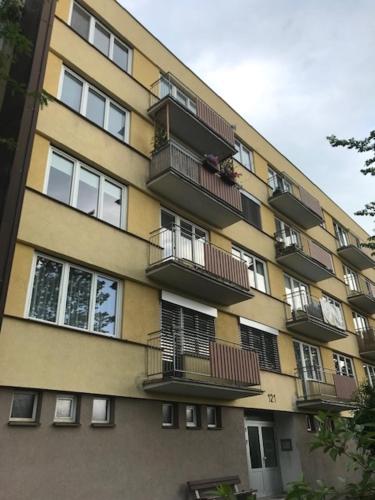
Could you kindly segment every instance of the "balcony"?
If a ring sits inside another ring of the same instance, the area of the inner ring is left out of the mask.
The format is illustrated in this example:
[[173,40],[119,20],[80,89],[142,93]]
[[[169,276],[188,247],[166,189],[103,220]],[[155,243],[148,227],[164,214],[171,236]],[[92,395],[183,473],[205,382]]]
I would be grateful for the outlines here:
[[215,304],[230,305],[252,298],[253,294],[250,289],[248,271],[246,262],[221,249],[183,228],[174,224],[167,228],[160,228],[152,233],[150,239],[149,265],[146,271],[148,277],[162,284]]
[[372,314],[375,313],[375,285],[371,282],[361,276],[356,275],[351,279],[346,286],[347,291],[348,301],[353,305],[362,311],[368,314]]
[[299,373],[296,379],[297,387],[297,399],[296,404],[299,409],[317,411],[325,411],[338,412],[353,409],[357,406],[354,401],[354,394],[357,388],[356,380],[352,377],[341,375],[332,370],[323,370],[319,368],[309,368]]
[[375,330],[372,328],[368,328],[358,332],[358,338],[357,336],[358,342],[359,352],[361,356],[367,358],[371,360],[375,360]]
[[302,234],[296,231],[283,231],[275,232],[276,246],[276,258],[277,262],[307,279],[313,282],[318,282],[334,276],[332,257],[330,253],[313,240]]
[[219,171],[210,170],[199,160],[190,154],[173,141],[169,141],[154,153],[151,162],[150,178],[148,182],[148,188],[179,206],[193,213],[198,217],[219,228],[224,228],[242,219],[242,211],[241,194],[236,185],[229,184],[219,175]]
[[155,121],[155,126],[164,131],[168,139],[172,136],[178,138],[185,144],[201,155],[213,153],[223,159],[232,156],[235,152],[233,127],[223,118],[174,76],[168,73],[155,82],[151,87],[149,114]]
[[349,233],[344,233],[337,241],[337,251],[338,255],[350,264],[357,268],[358,270],[362,270],[375,267],[375,262],[371,256],[370,250],[360,247],[360,242],[353,234]]
[[323,221],[322,211],[318,200],[302,187],[296,184],[288,178],[279,174],[274,174],[269,180],[269,196],[268,200],[270,205],[302,227],[306,229],[320,225]]
[[323,297],[320,299],[314,298],[306,294],[295,293],[286,295],[286,325],[288,329],[314,340],[322,342],[328,342],[341,339],[347,337],[346,328],[343,318],[338,316],[337,310]]
[[148,340],[146,368],[147,378],[144,382],[144,390],[151,393],[199,397],[213,399],[230,400],[259,395],[263,392],[260,388],[260,375],[259,362],[257,353],[233,343],[185,330],[168,331],[161,331],[150,334]]

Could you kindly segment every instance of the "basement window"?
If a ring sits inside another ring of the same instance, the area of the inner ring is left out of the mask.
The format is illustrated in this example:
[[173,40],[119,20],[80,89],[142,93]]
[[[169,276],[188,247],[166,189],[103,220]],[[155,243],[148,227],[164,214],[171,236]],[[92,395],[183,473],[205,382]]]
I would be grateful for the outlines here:
[[11,409],[9,420],[11,422],[36,422],[36,418],[38,405],[38,395],[36,392],[26,391],[17,391],[13,393]]

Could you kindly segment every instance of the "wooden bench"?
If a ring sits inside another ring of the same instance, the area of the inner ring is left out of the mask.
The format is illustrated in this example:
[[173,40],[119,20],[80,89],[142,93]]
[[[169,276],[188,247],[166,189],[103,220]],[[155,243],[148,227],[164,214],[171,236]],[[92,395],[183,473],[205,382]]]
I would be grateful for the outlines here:
[[251,494],[255,496],[256,490],[240,491],[239,486],[241,482],[239,476],[229,476],[225,477],[221,477],[212,479],[195,481],[188,481],[187,484],[190,496],[194,494],[193,498],[203,500],[220,500],[222,497],[217,496],[217,487],[221,485],[229,485],[232,489],[234,498],[237,500],[247,500],[251,498]]

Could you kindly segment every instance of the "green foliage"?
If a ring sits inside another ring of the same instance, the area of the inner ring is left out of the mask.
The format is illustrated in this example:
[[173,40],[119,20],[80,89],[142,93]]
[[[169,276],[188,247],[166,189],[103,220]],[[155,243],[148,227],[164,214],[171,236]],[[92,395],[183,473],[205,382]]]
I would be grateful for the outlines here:
[[[345,418],[337,416],[331,416],[323,412],[318,415],[317,419],[320,423],[320,428],[311,445],[311,450],[322,449],[334,462],[339,457],[345,457],[348,471],[357,472],[358,481],[351,481],[341,478],[341,487],[328,486],[322,481],[317,481],[317,486],[312,486],[303,481],[292,482],[286,500],[333,500],[338,499],[347,500],[352,499],[375,500],[375,389],[366,383],[359,388],[356,398],[358,407],[353,413],[353,418]],[[333,425],[328,425],[333,421]]]
[[[217,487],[216,491],[216,495],[220,497],[221,498],[228,500],[235,500],[240,497],[234,495],[233,490],[231,486],[226,484],[222,484]],[[244,496],[243,500],[256,500],[256,495],[252,494],[246,495],[246,499]]]
[[[359,140],[354,138],[346,139],[339,139],[334,135],[328,136],[327,138],[332,147],[344,147],[351,150],[355,150],[360,153],[365,153],[370,154],[370,157],[365,160],[364,167],[361,171],[364,175],[375,175],[375,130],[372,130],[366,138]],[[355,215],[375,217],[375,201],[370,202],[365,204],[364,209],[355,212]],[[361,245],[374,250],[373,255],[375,254],[375,234],[368,239],[367,243]]]

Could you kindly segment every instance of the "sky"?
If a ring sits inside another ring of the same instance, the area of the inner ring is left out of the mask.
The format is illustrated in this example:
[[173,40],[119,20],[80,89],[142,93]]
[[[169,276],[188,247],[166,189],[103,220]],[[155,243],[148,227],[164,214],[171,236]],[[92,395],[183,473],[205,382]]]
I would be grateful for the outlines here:
[[375,224],[370,218],[354,216],[354,212],[375,199],[375,178],[359,173],[366,156],[341,148],[331,148],[326,139],[327,135],[334,134],[341,138],[353,137],[364,138],[375,126],[375,0],[157,0],[119,0],[135,17],[289,159],[369,232],[373,232]]

